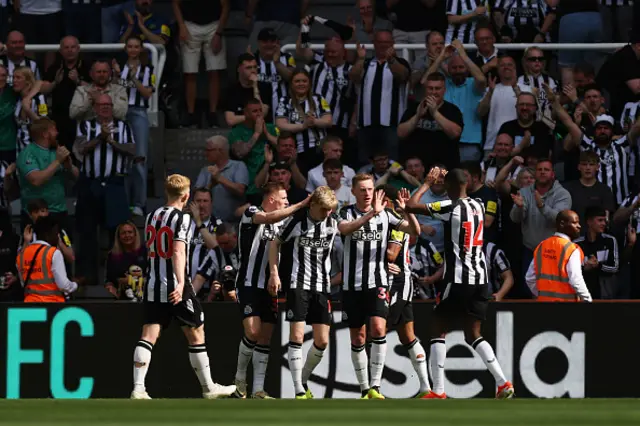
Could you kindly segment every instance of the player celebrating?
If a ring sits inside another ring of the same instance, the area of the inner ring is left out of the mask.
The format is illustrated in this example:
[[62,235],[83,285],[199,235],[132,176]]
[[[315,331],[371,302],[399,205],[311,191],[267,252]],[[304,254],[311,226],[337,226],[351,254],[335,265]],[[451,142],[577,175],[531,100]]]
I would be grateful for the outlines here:
[[[269,247],[269,265],[270,269],[269,292],[275,297],[281,285],[278,269],[279,253],[281,244],[293,239],[294,243],[291,285],[287,295],[287,319],[290,323],[290,338],[288,350],[288,360],[297,399],[310,399],[314,397],[306,384],[313,371],[322,359],[325,350],[328,344],[331,309],[329,298],[330,287],[331,255],[334,238],[338,231],[338,218],[333,213],[338,203],[334,193],[328,186],[319,186],[312,194],[308,207],[299,211],[283,224],[276,240]],[[313,327],[313,344],[307,355],[306,361],[303,367],[302,348],[305,321]]]
[[268,183],[263,189],[263,200],[260,207],[251,206],[246,209],[240,221],[239,239],[240,255],[240,268],[236,282],[237,296],[243,316],[244,335],[239,346],[238,361],[235,379],[236,391],[233,396],[239,398],[246,398],[246,373],[249,363],[253,359],[253,388],[252,397],[258,399],[271,399],[264,390],[264,384],[269,356],[272,331],[277,319],[277,300],[270,295],[266,287],[269,279],[269,271],[267,264],[269,248],[277,233],[281,221],[309,203],[309,198],[288,208],[287,192],[283,185],[278,183]]
[[205,344],[204,323],[204,314],[189,279],[188,250],[192,236],[190,218],[188,214],[182,212],[189,198],[190,180],[183,176],[175,174],[169,176],[165,183],[166,205],[156,210],[147,216],[145,229],[148,254],[147,285],[144,296],[144,322],[141,339],[137,344],[134,353],[134,388],[131,394],[131,399],[151,399],[145,388],[145,379],[151,359],[151,352],[160,334],[161,328],[167,328],[173,318],[181,325],[189,345],[189,356],[190,362],[203,388],[203,398],[214,399],[232,394],[235,390],[235,386],[222,386],[213,382],[210,374],[209,361]]
[[[343,273],[343,304],[350,331],[352,355],[352,360],[363,398],[368,399],[384,399],[379,388],[381,383],[386,353],[386,321],[389,309],[388,280],[385,255],[389,232],[393,229],[417,235],[420,231],[419,226],[404,220],[386,209],[387,204],[384,191],[374,191],[374,177],[367,174],[357,174],[352,181],[352,191],[356,199],[356,204],[341,208],[339,230],[343,237],[344,252]],[[367,367],[368,362],[365,347],[367,332],[366,323],[372,340],[371,355],[371,383],[369,379]]]
[[[431,340],[430,363],[434,389],[423,398],[435,398],[444,399],[444,363],[446,356],[445,335],[460,322],[463,328],[466,342],[478,353],[495,379],[498,385],[497,398],[502,399],[514,397],[513,385],[507,381],[491,346],[481,335],[481,322],[485,320],[489,297],[485,256],[483,250],[483,222],[485,211],[482,203],[466,196],[467,178],[462,170],[454,169],[447,173],[435,166],[429,173],[424,183],[413,195],[407,204],[407,210],[412,213],[426,214],[445,221],[445,271],[444,282],[446,286],[435,309],[434,336],[440,336]],[[443,176],[449,200],[426,204],[419,204],[420,198],[438,178]]]

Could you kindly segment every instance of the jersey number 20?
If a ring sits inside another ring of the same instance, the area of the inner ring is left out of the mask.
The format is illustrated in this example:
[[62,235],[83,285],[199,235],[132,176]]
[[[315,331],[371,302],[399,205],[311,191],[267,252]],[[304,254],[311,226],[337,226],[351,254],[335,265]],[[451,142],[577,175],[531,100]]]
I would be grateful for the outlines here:
[[[157,230],[154,226],[148,225],[146,229],[146,243],[148,254],[150,258],[155,258],[157,254],[160,258],[167,259],[171,258],[173,253],[173,232],[171,228],[167,226],[164,226]],[[163,241],[166,234],[167,239],[166,250],[163,246]]]
[[[468,250],[470,250],[474,247],[483,247],[483,222],[484,221],[480,220],[477,227],[474,232],[473,226],[473,222],[469,221],[463,223],[463,227],[465,231],[464,247]],[[473,235],[473,238],[470,237]]]

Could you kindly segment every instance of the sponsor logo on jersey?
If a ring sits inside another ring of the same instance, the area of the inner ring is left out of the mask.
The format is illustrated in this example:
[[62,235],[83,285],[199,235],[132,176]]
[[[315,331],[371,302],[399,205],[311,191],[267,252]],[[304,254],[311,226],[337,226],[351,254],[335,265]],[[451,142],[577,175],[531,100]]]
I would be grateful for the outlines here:
[[328,249],[331,245],[331,241],[326,238],[319,238],[319,239],[308,237],[300,237],[299,241],[299,245],[303,247]]
[[376,230],[374,231],[366,231],[361,230],[354,232],[352,235],[352,239],[359,241],[381,241],[382,239],[382,234],[381,232]]

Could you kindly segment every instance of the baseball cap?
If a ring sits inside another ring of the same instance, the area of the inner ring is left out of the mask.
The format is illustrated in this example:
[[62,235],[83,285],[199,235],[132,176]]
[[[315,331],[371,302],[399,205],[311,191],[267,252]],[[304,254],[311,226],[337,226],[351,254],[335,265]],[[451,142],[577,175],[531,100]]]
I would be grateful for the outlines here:
[[257,40],[261,41],[274,41],[278,40],[278,36],[273,28],[263,28],[258,34]]
[[285,170],[290,171],[290,167],[288,163],[284,161],[278,161],[270,164],[269,170],[270,172],[274,170]]
[[596,120],[595,124],[597,125],[600,123],[606,123],[613,127],[614,125],[614,119],[612,116],[604,114],[603,114],[596,116]]

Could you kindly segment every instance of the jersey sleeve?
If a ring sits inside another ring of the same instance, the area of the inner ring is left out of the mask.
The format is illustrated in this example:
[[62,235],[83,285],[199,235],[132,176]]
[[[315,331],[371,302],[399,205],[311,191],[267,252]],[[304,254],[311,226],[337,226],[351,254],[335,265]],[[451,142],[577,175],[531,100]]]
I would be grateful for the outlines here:
[[319,110],[320,108],[319,115],[321,116],[327,114],[331,114],[331,109],[329,104],[324,97],[320,96],[318,96],[319,104]]
[[209,250],[206,256],[201,263],[198,268],[197,274],[200,275],[209,281],[217,277],[217,272],[219,268],[216,256],[214,250]]
[[583,134],[583,136],[580,142],[580,148],[582,151],[591,150],[595,148],[595,144],[594,141]]
[[176,229],[174,231],[174,236],[173,241],[182,241],[188,244],[189,240],[189,234],[191,230],[191,217],[187,214],[181,214],[175,225]]
[[396,228],[401,224],[403,220],[401,216],[392,211],[387,210],[386,213],[388,217],[389,225],[394,228]]
[[259,213],[259,208],[255,206],[250,206],[245,210],[241,219],[241,224],[253,224],[253,220],[254,216],[258,211]]
[[278,240],[283,243],[291,240],[300,235],[300,223],[299,219],[295,216],[286,219],[277,236]]
[[441,254],[437,249],[433,243],[429,241],[427,245],[427,254],[426,261],[428,265],[432,268],[438,269],[443,264],[444,260]]
[[497,249],[493,263],[493,267],[501,274],[511,269],[509,261],[505,254],[501,249]]
[[487,198],[485,208],[485,215],[487,215],[495,217],[497,216],[498,204],[498,199],[497,195],[495,191],[489,191],[491,192],[487,192]]
[[454,207],[452,200],[444,200],[431,203],[425,204],[428,210],[430,216],[443,221],[449,221],[452,212]]
[[48,116],[49,112],[45,97],[39,92],[32,100],[32,106],[33,110],[38,116],[43,117]]

